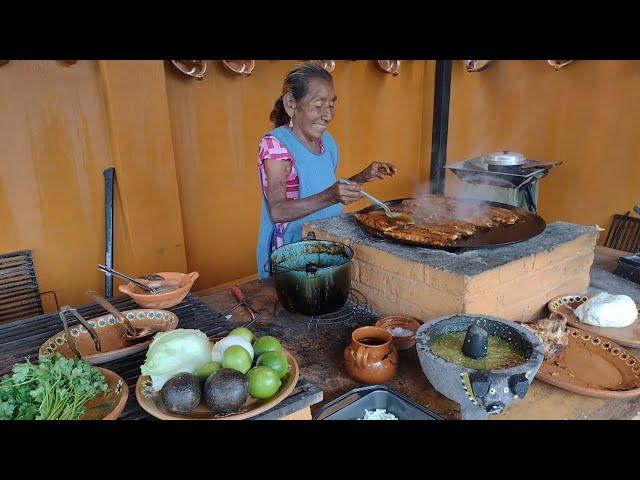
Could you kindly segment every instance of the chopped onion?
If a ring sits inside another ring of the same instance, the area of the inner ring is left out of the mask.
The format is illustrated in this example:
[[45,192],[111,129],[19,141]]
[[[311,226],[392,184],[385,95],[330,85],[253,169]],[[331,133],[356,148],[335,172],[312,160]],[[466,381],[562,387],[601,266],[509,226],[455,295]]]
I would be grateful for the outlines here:
[[379,409],[371,410],[365,409],[365,416],[360,420],[399,420],[396,416],[388,412],[384,409]]

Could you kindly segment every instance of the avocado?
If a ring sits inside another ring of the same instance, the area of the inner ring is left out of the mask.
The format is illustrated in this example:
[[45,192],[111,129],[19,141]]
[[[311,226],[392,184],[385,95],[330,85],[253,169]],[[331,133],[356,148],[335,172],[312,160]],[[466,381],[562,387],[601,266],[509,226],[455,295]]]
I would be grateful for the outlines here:
[[183,373],[173,377],[165,383],[161,390],[161,398],[167,410],[173,413],[187,413],[192,411],[200,402],[202,393],[200,383],[197,377],[188,373]]
[[204,398],[207,405],[216,413],[230,413],[238,411],[245,403],[248,397],[248,381],[245,375],[238,371],[233,369],[223,368],[208,377],[203,388]]

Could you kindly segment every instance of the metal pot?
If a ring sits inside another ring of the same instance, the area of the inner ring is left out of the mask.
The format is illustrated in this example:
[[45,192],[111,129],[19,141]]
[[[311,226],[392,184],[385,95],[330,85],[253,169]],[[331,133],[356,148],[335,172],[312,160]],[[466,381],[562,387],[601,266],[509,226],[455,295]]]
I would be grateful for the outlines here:
[[351,288],[351,261],[353,257],[353,249],[341,243],[323,240],[315,240],[315,235],[311,231],[305,240],[285,245],[273,251],[270,257],[271,271],[275,281],[276,292],[281,303],[288,311],[308,316],[328,314],[337,311],[345,305]]
[[527,160],[522,154],[515,152],[505,151],[494,152],[484,156],[484,160],[486,163],[489,171],[519,174]]

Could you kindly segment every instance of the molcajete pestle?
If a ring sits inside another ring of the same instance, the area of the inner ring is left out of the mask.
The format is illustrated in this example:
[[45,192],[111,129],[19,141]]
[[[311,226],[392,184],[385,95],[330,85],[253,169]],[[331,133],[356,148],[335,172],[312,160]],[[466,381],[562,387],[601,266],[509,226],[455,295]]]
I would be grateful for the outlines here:
[[[421,326],[416,333],[416,349],[424,374],[435,389],[448,398],[460,404],[462,419],[485,419],[487,415],[499,414],[512,402],[524,397],[543,360],[542,345],[537,335],[517,323],[491,316],[466,314],[459,314],[434,319]],[[485,355],[481,356],[484,349]]]
[[475,359],[484,358],[487,354],[489,335],[487,331],[476,325],[470,325],[467,330],[462,350],[466,356]]

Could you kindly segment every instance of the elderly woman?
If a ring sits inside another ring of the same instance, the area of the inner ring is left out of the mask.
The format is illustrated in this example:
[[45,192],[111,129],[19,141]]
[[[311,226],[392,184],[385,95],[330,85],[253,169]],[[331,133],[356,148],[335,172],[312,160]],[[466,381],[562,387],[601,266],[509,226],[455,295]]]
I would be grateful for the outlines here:
[[334,115],[336,97],[331,74],[315,63],[306,62],[295,66],[289,71],[283,83],[283,93],[276,101],[270,118],[275,127],[262,138],[259,147],[259,170],[263,195],[263,201],[257,249],[257,264],[260,278],[268,278],[270,253],[276,248],[302,239],[302,225],[311,221],[343,214],[343,207],[361,198],[361,184],[394,175],[397,171],[393,164],[374,162],[363,170],[350,178],[352,185],[336,182],[335,172],[338,165],[338,148],[334,139],[326,130]]

